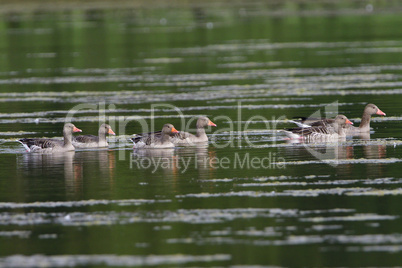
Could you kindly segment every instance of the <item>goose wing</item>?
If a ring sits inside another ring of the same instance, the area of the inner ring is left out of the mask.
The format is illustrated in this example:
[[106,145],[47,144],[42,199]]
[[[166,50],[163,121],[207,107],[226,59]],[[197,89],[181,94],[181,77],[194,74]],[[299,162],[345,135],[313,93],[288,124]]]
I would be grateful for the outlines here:
[[26,138],[18,140],[27,150],[28,151],[39,149],[53,148],[59,146],[63,146],[63,141],[59,140],[52,139],[32,138]]
[[94,135],[81,135],[79,136],[75,136],[73,137],[73,141],[81,143],[92,143],[97,142],[95,143],[99,142],[99,137]]
[[130,139],[135,143],[142,142],[143,142],[147,145],[148,145],[152,144],[155,140],[160,139],[161,135],[162,135],[162,131],[158,131],[154,132],[151,132],[138,134],[134,137]]

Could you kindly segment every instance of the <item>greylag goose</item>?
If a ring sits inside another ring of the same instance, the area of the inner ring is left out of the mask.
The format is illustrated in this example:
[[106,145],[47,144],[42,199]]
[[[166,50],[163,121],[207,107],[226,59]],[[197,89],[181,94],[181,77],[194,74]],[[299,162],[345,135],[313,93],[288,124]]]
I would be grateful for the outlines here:
[[346,116],[342,115],[337,115],[335,119],[334,118],[332,123],[323,123],[318,126],[311,126],[306,128],[302,127],[294,128],[283,130],[287,136],[291,139],[302,139],[308,141],[334,140],[346,136],[345,126],[346,124],[351,125],[353,124]]
[[[374,104],[367,104],[363,112],[362,118],[359,127],[355,127],[348,124],[346,126],[346,135],[350,135],[368,132],[370,131],[370,123],[371,115],[375,114],[385,116],[386,114],[382,111]],[[303,118],[300,121],[292,120],[289,121],[295,123],[300,127],[304,127],[317,126],[329,124],[334,123],[334,119],[320,118]]]
[[73,137],[73,141],[72,142],[75,148],[89,148],[104,147],[108,147],[108,143],[106,138],[106,134],[115,135],[110,125],[106,124],[102,124],[99,129],[98,134],[98,136],[90,135],[82,135]]
[[363,112],[362,118],[359,127],[349,126],[346,131],[347,134],[360,133],[369,132],[370,130],[370,125],[371,115],[377,114],[378,115],[385,116],[387,115],[376,106],[377,105],[371,104],[367,104]]
[[205,142],[209,141],[205,131],[205,127],[209,126],[213,126],[216,127],[216,124],[212,122],[209,118],[202,116],[204,117],[199,117],[196,124],[196,133],[195,135],[188,132],[185,132],[181,131],[172,136],[172,140],[170,141],[176,145],[189,145],[197,143]]
[[[209,118],[203,116],[198,118],[196,125],[196,133],[195,135],[187,132],[180,131],[173,135],[169,135],[171,136],[171,142],[176,145],[192,145],[198,143],[207,142],[208,138],[205,132],[205,127],[209,126],[213,126],[216,127],[216,124],[212,122]],[[153,135],[159,138],[162,132],[160,131],[156,131],[158,132],[154,132],[142,134],[138,134],[138,136]]]
[[72,143],[72,132],[83,132],[71,123],[65,123],[63,130],[64,141],[59,140],[55,139],[41,138],[26,138],[18,140],[25,148],[29,152],[51,153],[55,152],[59,152],[74,151],[75,149]]
[[175,146],[171,141],[171,135],[172,135],[179,132],[176,130],[172,124],[165,124],[162,129],[161,132],[157,132],[144,134],[139,134],[135,137],[131,139],[134,143],[134,148],[171,148]]

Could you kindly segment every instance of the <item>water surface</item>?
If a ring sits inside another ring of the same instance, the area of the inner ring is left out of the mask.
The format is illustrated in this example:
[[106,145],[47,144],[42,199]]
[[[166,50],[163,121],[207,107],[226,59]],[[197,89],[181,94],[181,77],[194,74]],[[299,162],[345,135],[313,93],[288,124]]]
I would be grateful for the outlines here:
[[[402,91],[402,42],[399,35],[400,15],[390,7],[372,11],[369,6],[341,9],[334,13],[296,10],[280,13],[246,4],[245,7],[215,8],[140,9],[120,11],[103,9],[3,14],[0,21],[0,167],[0,267],[128,266],[269,267],[400,267],[402,243],[401,226],[402,147],[400,103]],[[276,130],[292,126],[288,119],[328,111],[328,117],[342,112],[358,126],[364,106],[368,103],[376,103],[387,117],[373,116],[371,135],[350,138],[338,143],[290,143]],[[25,137],[62,137],[62,127],[67,117],[86,134],[96,134],[100,122],[108,121],[117,135],[109,138],[110,149],[85,150],[53,155],[28,154],[16,140]],[[133,134],[161,128],[164,123],[173,123],[177,129],[194,131],[195,119],[201,115],[207,116],[219,126],[207,130],[211,142],[205,146],[152,150],[133,150],[128,138]]]

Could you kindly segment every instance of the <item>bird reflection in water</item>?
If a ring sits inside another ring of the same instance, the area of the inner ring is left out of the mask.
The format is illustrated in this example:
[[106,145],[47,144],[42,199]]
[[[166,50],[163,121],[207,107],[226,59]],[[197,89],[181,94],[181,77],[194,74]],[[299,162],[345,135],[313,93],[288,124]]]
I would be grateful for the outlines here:
[[197,177],[207,177],[211,176],[214,169],[210,163],[211,159],[215,156],[215,152],[213,148],[209,148],[207,143],[203,144],[199,144],[196,146],[189,146],[172,149],[138,149],[134,150],[131,156],[131,168],[140,169],[145,172],[147,170],[153,174],[161,171],[165,177],[171,177],[174,179],[178,179],[182,174],[186,176]]
[[140,148],[134,150],[130,157],[130,168],[135,168],[151,171],[153,174],[161,170],[162,170],[165,176],[172,177],[176,177],[178,170],[180,166],[177,162],[177,157],[174,155],[175,149],[171,148],[159,149],[145,149]]
[[85,163],[85,167],[95,173],[99,170],[99,174],[101,178],[106,178],[112,182],[113,182],[115,175],[114,175],[116,163],[116,158],[115,151],[111,150],[89,150],[77,152],[77,161]]
[[49,178],[64,179],[65,184],[63,186],[68,197],[74,199],[83,197],[84,179],[88,180],[97,175],[99,169],[100,178],[106,179],[108,183],[113,183],[115,164],[115,151],[101,150],[98,151],[74,151],[48,154],[32,153],[23,154],[17,157],[17,165],[19,170],[24,173],[24,176],[31,177],[37,177],[44,180],[48,180]]
[[[351,162],[345,161],[334,162],[337,167],[338,173],[344,175],[352,175],[353,170],[357,170],[352,166],[359,163],[365,164],[367,176],[373,175],[380,176],[384,175],[384,165],[380,163],[369,164],[371,163],[365,163],[365,160],[378,159],[386,158],[386,145],[373,142],[370,138],[370,133],[364,133],[345,140],[342,140],[338,143],[318,143],[316,142],[304,143],[304,146],[293,146],[285,147],[287,151],[286,155],[295,155],[299,159],[308,159],[314,156],[320,160],[356,160]],[[291,140],[286,142],[290,143],[303,143],[303,142]]]
[[350,162],[340,163],[342,164],[337,166],[338,173],[344,175],[355,176],[356,169],[354,165],[359,164],[363,164],[365,168],[359,171],[359,176],[363,175],[364,177],[377,176],[382,176],[384,173],[384,164],[374,162],[364,162],[377,159],[381,159],[386,158],[386,145],[373,142],[370,138],[370,133],[361,133],[361,134],[354,136],[352,140],[353,145],[343,146],[338,146],[338,154],[336,159],[343,160],[356,160]]
[[[77,152],[74,160],[73,167],[74,169],[70,176],[66,176],[66,181],[69,181],[69,185],[73,185],[77,183],[77,178],[84,178],[87,183],[92,180],[96,180],[96,184],[100,187],[104,187],[111,188],[114,186],[115,172],[116,162],[116,151],[112,150],[86,150]],[[78,176],[79,172],[82,175]],[[80,184],[82,185],[82,181]]]
[[68,152],[64,152],[48,154],[36,153],[26,153],[17,158],[17,163],[18,169],[24,173],[24,176],[31,177],[36,177],[43,180],[54,179],[52,178],[59,179],[64,178],[65,182],[65,187],[67,192],[81,192],[82,176],[82,166],[74,163],[75,151],[70,151]]
[[178,151],[178,155],[183,158],[188,158],[190,157],[193,163],[194,170],[192,173],[191,169],[188,173],[194,177],[197,175],[197,178],[204,179],[215,177],[216,168],[214,168],[214,161],[216,157],[215,147],[208,147],[208,143],[198,144],[197,146],[187,147],[180,148]]

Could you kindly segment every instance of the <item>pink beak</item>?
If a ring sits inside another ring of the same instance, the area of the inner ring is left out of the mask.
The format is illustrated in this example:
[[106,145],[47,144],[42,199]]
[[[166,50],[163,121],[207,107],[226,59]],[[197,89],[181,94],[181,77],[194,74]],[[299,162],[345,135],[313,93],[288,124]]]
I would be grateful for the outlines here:
[[349,119],[346,119],[346,124],[354,125],[353,124]]
[[376,113],[378,115],[386,116],[386,114],[379,109],[378,110]]
[[211,121],[209,121],[208,126],[212,126],[216,127],[217,125]]
[[77,128],[77,126],[76,128],[74,125],[73,132],[82,132],[82,130]]

